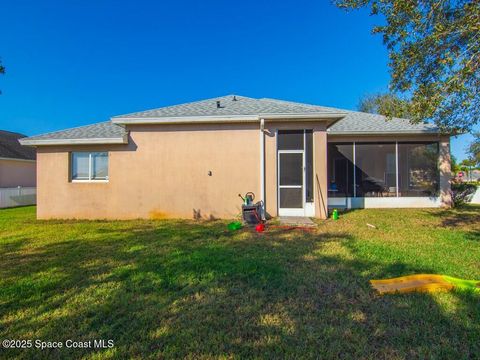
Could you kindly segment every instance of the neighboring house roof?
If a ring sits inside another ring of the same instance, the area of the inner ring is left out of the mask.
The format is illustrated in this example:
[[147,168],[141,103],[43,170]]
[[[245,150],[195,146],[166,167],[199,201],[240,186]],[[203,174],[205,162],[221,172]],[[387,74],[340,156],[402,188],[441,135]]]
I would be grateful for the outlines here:
[[16,159],[25,160],[36,160],[36,153],[35,149],[20,145],[19,139],[27,137],[25,135],[18,133],[0,130],[0,158]]
[[330,123],[328,133],[332,135],[363,134],[410,134],[441,133],[435,125],[425,123],[413,124],[407,119],[394,118],[388,121],[384,116],[334,108],[273,99],[265,98],[257,99],[235,95],[226,96],[122,115],[112,117],[111,121],[35,136],[22,140],[22,144],[31,145],[114,143],[127,143],[127,132],[122,125],[156,123],[168,124],[189,123],[242,122],[257,122],[261,119],[292,120],[306,120],[327,119]]
[[97,143],[106,144],[123,144],[127,143],[127,132],[123,126],[115,124],[109,121],[63,130],[34,136],[21,140],[22,144],[27,145],[53,145],[76,144],[93,144]]

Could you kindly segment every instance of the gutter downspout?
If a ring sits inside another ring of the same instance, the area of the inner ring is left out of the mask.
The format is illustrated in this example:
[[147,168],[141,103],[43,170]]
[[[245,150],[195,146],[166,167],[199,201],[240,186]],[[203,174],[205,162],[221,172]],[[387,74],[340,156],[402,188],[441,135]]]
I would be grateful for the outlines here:
[[265,138],[264,133],[265,121],[262,117],[260,120],[260,130],[259,134],[260,138],[260,201],[262,201],[261,218],[263,220],[265,220]]

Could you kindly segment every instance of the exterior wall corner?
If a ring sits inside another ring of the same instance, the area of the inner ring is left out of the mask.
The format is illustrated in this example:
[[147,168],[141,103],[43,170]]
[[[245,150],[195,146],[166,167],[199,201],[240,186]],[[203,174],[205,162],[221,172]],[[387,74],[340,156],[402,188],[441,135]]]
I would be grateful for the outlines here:
[[315,217],[322,219],[328,219],[328,193],[327,170],[327,135],[325,131],[318,130],[314,130],[313,134],[314,138],[314,190]]

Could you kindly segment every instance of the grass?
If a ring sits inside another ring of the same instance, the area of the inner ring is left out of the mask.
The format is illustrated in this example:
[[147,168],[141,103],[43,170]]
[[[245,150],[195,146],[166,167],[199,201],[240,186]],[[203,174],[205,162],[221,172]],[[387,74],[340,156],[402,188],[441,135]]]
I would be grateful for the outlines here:
[[358,210],[342,215],[339,221],[321,221],[315,233],[276,230],[260,235],[248,230],[228,233],[225,221],[203,222],[165,220],[109,221],[36,221],[34,207],[0,210],[0,339],[38,339],[50,341],[113,339],[115,346],[109,349],[54,349],[0,350],[0,357],[35,358],[250,358],[390,358],[394,359],[431,358],[475,358],[480,356],[480,297],[472,293],[459,291],[431,294],[375,295],[368,283],[369,279],[420,273],[435,273],[468,279],[480,279],[480,207],[467,207],[456,210]]

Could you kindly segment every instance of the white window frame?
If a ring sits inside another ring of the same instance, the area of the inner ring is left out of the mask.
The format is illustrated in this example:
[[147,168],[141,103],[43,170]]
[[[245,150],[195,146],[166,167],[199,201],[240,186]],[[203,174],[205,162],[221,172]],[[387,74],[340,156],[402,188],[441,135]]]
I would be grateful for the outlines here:
[[[109,151],[74,151],[70,153],[70,178],[72,183],[109,183]],[[88,157],[89,161],[88,166],[89,170],[88,171],[88,179],[73,179],[73,160],[74,154],[84,153],[89,155]],[[94,179],[92,170],[93,168],[92,163],[93,165],[92,159],[94,154],[98,154],[99,153],[107,153],[107,164],[108,174],[106,179]]]

